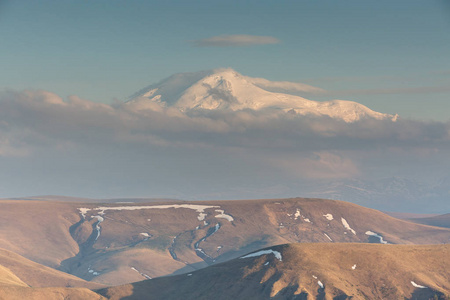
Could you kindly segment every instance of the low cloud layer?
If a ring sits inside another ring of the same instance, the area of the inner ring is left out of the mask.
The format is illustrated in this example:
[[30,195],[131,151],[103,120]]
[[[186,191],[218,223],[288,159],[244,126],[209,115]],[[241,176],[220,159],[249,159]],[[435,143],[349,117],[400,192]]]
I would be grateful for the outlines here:
[[222,35],[220,36],[216,36],[208,38],[197,40],[192,41],[192,44],[197,47],[237,47],[258,45],[277,44],[281,41],[274,37],[268,36],[243,35]]
[[144,110],[125,104],[109,105],[97,103],[74,96],[64,100],[55,94],[44,91],[22,91],[0,93],[0,161],[4,166],[0,172],[0,197],[36,194],[60,194],[95,197],[150,196],[170,196],[184,198],[209,197],[261,197],[262,187],[276,192],[266,196],[291,195],[284,187],[303,181],[348,179],[387,175],[403,176],[422,169],[425,174],[430,167],[437,173],[444,173],[450,166],[447,158],[450,153],[450,124],[439,122],[429,123],[400,119],[396,122],[365,119],[352,124],[326,117],[292,115],[277,111],[193,111],[187,114],[170,107],[149,106]]

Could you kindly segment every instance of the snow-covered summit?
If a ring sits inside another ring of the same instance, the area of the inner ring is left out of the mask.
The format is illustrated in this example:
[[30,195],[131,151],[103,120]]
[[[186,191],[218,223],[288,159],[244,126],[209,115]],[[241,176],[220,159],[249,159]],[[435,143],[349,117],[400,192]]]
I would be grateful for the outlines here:
[[156,104],[165,107],[174,107],[184,112],[201,109],[206,110],[229,110],[234,111],[245,110],[261,110],[266,109],[277,110],[299,115],[306,115],[327,116],[349,122],[353,122],[363,118],[386,119],[396,120],[396,116],[375,112],[363,105],[351,101],[337,100],[322,102],[309,100],[294,94],[307,94],[323,92],[321,89],[300,83],[288,82],[275,82],[260,78],[253,78],[242,75],[231,69],[217,69],[215,70],[176,74],[156,84],[148,86],[130,97],[127,104],[138,110],[153,109]]

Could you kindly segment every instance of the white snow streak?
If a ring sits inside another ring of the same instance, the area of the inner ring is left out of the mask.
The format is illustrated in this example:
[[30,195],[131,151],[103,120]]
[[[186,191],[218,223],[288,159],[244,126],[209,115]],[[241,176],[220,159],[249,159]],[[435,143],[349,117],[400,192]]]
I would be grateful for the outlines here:
[[341,217],[341,221],[343,225],[346,229],[350,231],[355,235],[356,235],[356,234],[355,230],[354,230],[350,227],[348,223],[345,219]]
[[280,261],[282,261],[282,256],[280,252],[269,249],[270,250],[263,250],[253,253],[240,257],[241,259],[246,258],[253,257],[257,257],[263,255],[270,254],[274,254],[275,257]]
[[229,215],[224,213],[224,210],[216,210],[218,209],[214,210],[219,213],[219,214],[214,217],[219,218],[223,218],[229,221],[230,222],[234,221],[234,218],[233,217]]
[[101,230],[100,223],[104,221],[104,218],[99,215],[95,215],[97,216],[93,216],[90,218],[97,218],[98,221],[96,225],[97,235],[95,239],[95,241],[97,241],[101,233]]
[[95,215],[97,216],[93,216],[90,218],[97,218],[98,222],[103,222],[104,220],[104,218],[99,215]]
[[321,288],[323,289],[324,287],[323,283],[322,283],[319,279],[318,284],[320,287]]
[[330,241],[334,241],[325,233],[324,234]]
[[383,240],[383,237],[380,235],[371,231],[368,231],[364,234],[371,236],[373,236],[379,238],[380,243],[384,244],[388,244],[388,242]]
[[411,281],[411,283],[414,287],[423,289],[428,287],[420,285],[417,284],[413,281]]
[[142,276],[146,278],[147,279],[153,279],[148,275],[146,274],[141,272],[135,268],[133,267],[131,267],[132,270],[138,273]]
[[355,263],[352,267],[352,270],[355,270],[357,265]]
[[199,221],[203,221],[207,215],[206,213],[201,213],[203,212],[199,213],[198,217],[197,217]]

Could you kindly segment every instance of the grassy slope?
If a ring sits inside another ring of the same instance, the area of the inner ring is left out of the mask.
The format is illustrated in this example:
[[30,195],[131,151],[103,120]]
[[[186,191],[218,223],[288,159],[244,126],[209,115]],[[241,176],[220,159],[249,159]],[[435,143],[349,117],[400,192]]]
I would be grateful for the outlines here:
[[[58,300],[62,299],[81,300],[99,300],[106,299],[98,294],[86,288],[75,288],[53,287],[37,288],[28,286],[28,284],[24,282],[9,269],[1,265],[0,266],[0,299],[15,300],[31,299],[36,300]],[[55,285],[61,283],[61,279],[54,275]],[[34,273],[33,267],[28,271],[35,275],[40,275]],[[30,281],[39,280],[40,279],[35,278]],[[42,275],[46,277],[45,271]]]
[[10,286],[5,287],[0,287],[0,299],[15,300],[22,300],[26,299],[35,300],[59,300],[63,299],[78,300],[101,300],[106,299],[98,294],[92,291],[85,288],[61,288],[57,287],[37,288],[26,287]]
[[72,238],[69,232],[70,226],[78,221],[79,217],[76,212],[77,204],[37,201],[29,201],[5,200],[0,202],[0,248],[12,251],[34,261],[53,267],[57,267],[61,261],[75,255],[79,251],[78,245]]
[[9,269],[1,265],[0,266],[0,289],[4,286],[11,286],[9,285],[26,287],[29,286],[25,283]]
[[0,265],[12,271],[21,281],[25,282],[27,286],[38,287],[75,287],[98,288],[102,287],[99,284],[85,281],[72,275],[41,265],[12,252],[6,250],[0,249]]

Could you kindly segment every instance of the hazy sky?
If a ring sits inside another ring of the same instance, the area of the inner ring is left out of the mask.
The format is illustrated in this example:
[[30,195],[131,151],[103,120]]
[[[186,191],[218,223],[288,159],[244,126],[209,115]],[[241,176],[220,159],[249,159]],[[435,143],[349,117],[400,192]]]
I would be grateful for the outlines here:
[[[42,194],[58,194],[89,197],[173,197],[193,199],[276,197],[305,195],[305,186],[326,186],[340,180],[376,180],[386,177],[411,178],[429,187],[441,183],[435,191],[445,194],[445,183],[450,167],[450,6],[444,1],[419,0],[379,1],[131,1],[0,1],[0,198]],[[293,120],[280,115],[218,113],[193,115],[180,114],[168,109],[138,113],[121,104],[126,98],[142,88],[176,73],[230,67],[244,75],[278,81],[301,82],[327,91],[307,97],[312,100],[346,99],[361,103],[376,111],[401,115],[397,123],[365,121],[348,124],[325,118]],[[432,207],[405,199],[396,204],[362,203],[376,208],[448,212],[449,199],[438,196]],[[397,194],[398,183],[391,192]]]

